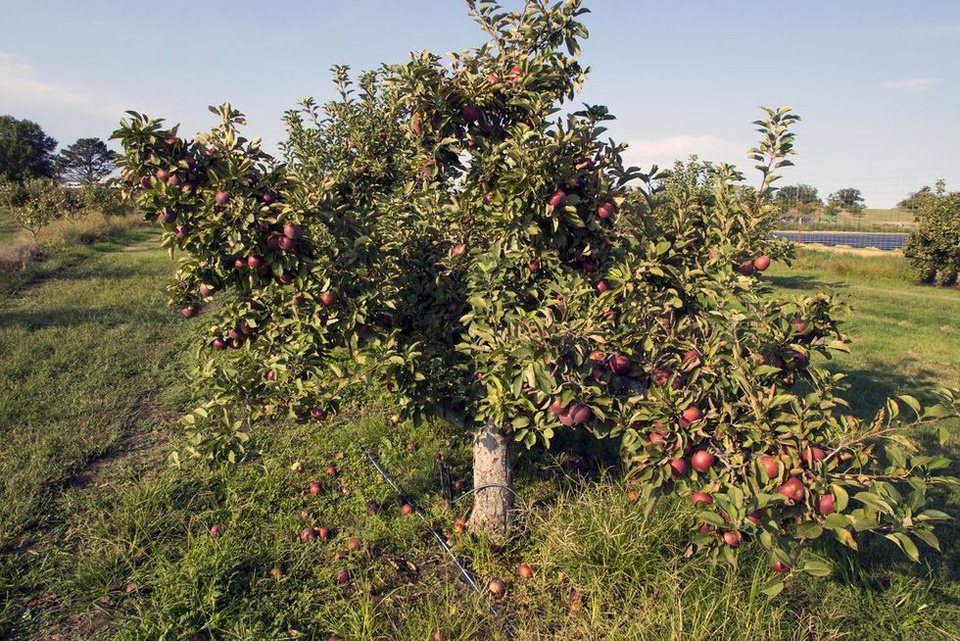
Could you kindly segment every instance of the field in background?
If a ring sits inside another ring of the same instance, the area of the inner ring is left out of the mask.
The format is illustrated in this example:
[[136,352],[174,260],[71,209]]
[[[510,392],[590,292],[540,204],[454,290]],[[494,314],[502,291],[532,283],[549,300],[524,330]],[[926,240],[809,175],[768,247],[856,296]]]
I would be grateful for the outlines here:
[[859,214],[853,214],[844,211],[838,214],[835,221],[830,220],[823,212],[815,213],[798,217],[792,214],[778,224],[778,229],[789,230],[853,231],[876,232],[892,232],[909,233],[915,229],[914,217],[912,212],[898,208],[882,209],[867,208]]
[[[183,445],[174,420],[191,403],[190,368],[195,362],[194,333],[203,331],[204,317],[188,322],[164,304],[161,285],[176,267],[151,237],[128,247],[100,244],[43,273],[0,304],[0,639],[40,639],[308,639],[421,640],[440,628],[449,640],[505,639],[505,624],[522,640],[545,639],[920,639],[960,639],[960,531],[954,522],[940,531],[944,554],[926,553],[921,564],[909,563],[885,541],[867,538],[858,557],[827,543],[812,546],[808,554],[829,562],[835,570],[829,579],[797,577],[776,600],[759,593],[770,574],[766,557],[748,548],[738,571],[712,567],[704,558],[684,559],[690,505],[683,500],[631,501],[619,476],[614,447],[569,435],[554,451],[519,452],[516,483],[524,528],[498,551],[453,531],[453,518],[469,511],[469,500],[450,508],[442,499],[434,456],[441,452],[454,475],[469,481],[469,443],[440,424],[390,426],[390,400],[374,390],[332,421],[259,428],[253,459],[237,468],[169,467],[165,456]],[[835,360],[859,391],[851,399],[856,413],[869,416],[889,393],[923,393],[938,384],[960,385],[960,342],[953,319],[960,316],[960,291],[914,286],[904,260],[897,254],[870,256],[803,249],[792,269],[777,264],[762,276],[781,292],[835,291],[853,306],[844,326],[853,339],[853,353]],[[419,518],[402,514],[397,496],[368,463],[360,444],[371,445],[408,497],[422,506],[429,525],[449,537],[454,553],[484,583],[495,576],[506,581],[507,595],[496,600],[472,593]],[[330,527],[329,541],[300,542],[304,508],[310,524]],[[960,515],[960,493],[940,493],[943,510]],[[521,559],[534,568],[531,580],[516,577]],[[306,490],[313,479],[323,487],[316,496]],[[347,549],[350,537],[358,537],[360,549]],[[960,460],[954,443],[946,453]]]

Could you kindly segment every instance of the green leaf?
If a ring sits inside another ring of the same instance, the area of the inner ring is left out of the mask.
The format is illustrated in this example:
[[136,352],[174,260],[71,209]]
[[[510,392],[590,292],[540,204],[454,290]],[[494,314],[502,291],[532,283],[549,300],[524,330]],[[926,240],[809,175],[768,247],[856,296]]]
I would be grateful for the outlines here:
[[837,483],[831,484],[831,490],[835,498],[835,508],[837,512],[843,512],[845,511],[849,501],[849,497],[845,488],[841,485]]
[[915,544],[905,533],[899,532],[894,532],[894,533],[883,535],[889,540],[895,543],[909,558],[915,562],[919,562],[919,551]]
[[830,565],[822,561],[806,561],[800,570],[816,577],[827,577],[832,573],[832,569]]
[[785,586],[785,582],[779,577],[771,577],[764,585],[761,589],[762,593],[772,598],[776,596],[782,592]]
[[941,550],[937,536],[931,530],[923,529],[917,529],[912,532],[917,538],[921,540],[929,546],[939,552],[941,552]]
[[919,416],[921,413],[921,405],[917,399],[911,396],[907,395],[900,395],[896,397],[901,401],[907,405]]
[[839,530],[849,528],[852,524],[852,519],[847,515],[836,513],[829,514],[824,520],[823,526],[832,530]]
[[814,521],[805,521],[798,524],[796,528],[796,534],[799,539],[815,539],[822,535],[823,528],[820,524]]
[[884,513],[892,515],[894,514],[893,508],[886,502],[878,496],[869,492],[858,492],[853,498],[870,507]]

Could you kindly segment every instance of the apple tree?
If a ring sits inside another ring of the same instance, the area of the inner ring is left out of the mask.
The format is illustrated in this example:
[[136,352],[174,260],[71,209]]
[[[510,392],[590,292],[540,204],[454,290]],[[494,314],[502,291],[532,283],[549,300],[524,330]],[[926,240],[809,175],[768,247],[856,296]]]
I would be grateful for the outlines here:
[[912,210],[918,227],[908,238],[904,248],[904,255],[916,270],[921,282],[947,286],[955,284],[960,270],[960,192],[947,192],[944,183],[939,181],[934,191],[925,188],[901,204]]
[[243,117],[228,104],[214,109],[222,124],[188,141],[161,122],[133,112],[116,133],[124,148],[122,176],[142,209],[164,228],[163,244],[183,256],[169,293],[191,318],[212,298],[219,302],[203,313],[211,356],[198,381],[210,399],[185,418],[195,433],[194,452],[209,459],[237,458],[254,422],[272,417],[325,422],[351,386],[378,384],[396,393],[409,420],[444,415],[474,436],[474,530],[501,537],[512,523],[511,462],[513,445],[549,444],[560,430],[583,430],[620,441],[630,476],[652,488],[692,497],[699,511],[690,533],[694,547],[734,563],[740,542],[757,538],[769,551],[774,570],[787,572],[795,565],[794,543],[828,534],[855,548],[857,532],[876,530],[915,558],[915,538],[937,547],[931,524],[947,516],[925,507],[925,492],[948,462],[918,454],[896,420],[903,404],[916,413],[915,424],[958,412],[951,392],[943,391],[943,404],[924,410],[909,396],[891,403],[874,422],[862,422],[844,413],[840,379],[815,364],[845,346],[827,294],[784,301],[771,296],[761,276],[772,260],[789,258],[788,245],[766,239],[777,214],[772,187],[793,153],[795,115],[788,108],[768,109],[757,125],[762,141],[751,153],[764,179],[758,188],[748,187],[734,167],[693,161],[660,174],[623,166],[623,145],[602,138],[611,116],[603,106],[569,106],[587,75],[578,62],[579,42],[587,36],[579,0],[550,5],[533,0],[514,13],[489,0],[467,1],[489,43],[444,58],[428,53],[351,78],[346,67],[333,69],[340,98],[320,106],[309,99],[290,112],[280,160],[240,133]]

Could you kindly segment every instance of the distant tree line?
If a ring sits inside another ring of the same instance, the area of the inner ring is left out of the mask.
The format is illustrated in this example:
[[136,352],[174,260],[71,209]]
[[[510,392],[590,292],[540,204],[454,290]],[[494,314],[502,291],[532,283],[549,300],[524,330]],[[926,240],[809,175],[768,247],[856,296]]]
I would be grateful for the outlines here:
[[856,215],[860,215],[866,206],[860,190],[850,187],[839,189],[828,196],[825,204],[816,187],[806,184],[798,184],[782,187],[776,191],[774,198],[782,214],[789,214],[812,215],[818,212],[834,216],[843,211]]

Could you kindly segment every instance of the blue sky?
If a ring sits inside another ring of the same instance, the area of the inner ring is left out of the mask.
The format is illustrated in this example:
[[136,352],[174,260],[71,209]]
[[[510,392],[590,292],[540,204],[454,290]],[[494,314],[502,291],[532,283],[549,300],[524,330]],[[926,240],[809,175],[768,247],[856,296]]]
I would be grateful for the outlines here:
[[[960,3],[955,0],[898,1],[870,0],[779,2],[585,0],[592,13],[583,18],[592,35],[583,48],[584,62],[593,69],[580,101],[607,105],[618,118],[609,135],[632,146],[627,158],[638,165],[667,164],[691,154],[750,168],[744,152],[756,142],[751,121],[760,116],[759,105],[791,105],[803,119],[798,128],[796,165],[780,184],[811,183],[824,195],[841,187],[861,188],[869,206],[888,207],[914,189],[943,177],[950,189],[960,190],[960,126]],[[206,106],[228,101],[249,116],[249,135],[260,135],[270,147],[283,138],[281,115],[304,97],[332,98],[329,69],[334,63],[364,69],[406,60],[410,51],[426,49],[441,53],[481,44],[482,35],[459,0],[170,1],[146,4],[103,0],[4,2],[0,42],[0,113],[35,120],[63,146],[81,137],[108,137],[127,108],[182,123],[182,132],[191,134],[214,124]]]

